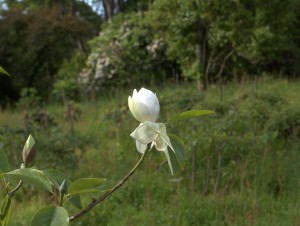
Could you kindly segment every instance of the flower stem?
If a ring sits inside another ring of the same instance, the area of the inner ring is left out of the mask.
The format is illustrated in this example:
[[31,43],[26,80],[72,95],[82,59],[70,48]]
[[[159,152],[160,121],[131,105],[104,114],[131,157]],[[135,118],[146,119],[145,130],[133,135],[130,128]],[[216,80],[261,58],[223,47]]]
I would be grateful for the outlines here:
[[117,183],[114,187],[98,198],[96,199],[92,199],[92,201],[88,204],[86,208],[83,209],[74,215],[70,217],[69,218],[69,222],[71,222],[78,218],[87,213],[98,204],[103,201],[112,194],[118,189],[133,175],[137,168],[141,165],[145,158],[145,157],[147,154],[151,149],[151,148],[147,150],[146,150],[141,157],[137,163],[124,178]]

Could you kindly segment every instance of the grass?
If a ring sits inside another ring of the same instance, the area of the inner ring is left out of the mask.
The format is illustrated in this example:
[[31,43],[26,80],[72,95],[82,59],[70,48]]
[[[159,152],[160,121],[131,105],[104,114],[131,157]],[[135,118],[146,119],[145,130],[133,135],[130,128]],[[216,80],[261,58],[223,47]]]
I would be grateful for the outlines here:
[[[186,143],[186,166],[183,172],[179,172],[172,178],[163,154],[156,151],[151,152],[142,166],[124,186],[111,197],[83,217],[74,222],[73,225],[178,225],[182,226],[197,225],[300,225],[299,183],[298,174],[300,156],[299,152],[300,110],[300,81],[275,80],[265,77],[254,83],[250,81],[243,84],[227,84],[222,91],[219,86],[211,86],[205,94],[200,94],[195,91],[194,84],[181,84],[175,88],[171,85],[156,87],[146,87],[157,93],[161,106],[160,121],[165,121],[172,115],[188,109],[210,109],[216,111],[213,116],[167,125],[168,132],[179,135]],[[58,105],[49,105],[46,110],[54,117],[58,126],[46,130],[36,126],[32,132],[37,141],[39,156],[35,162],[40,169],[52,166],[62,170],[72,179],[83,177],[99,177],[108,179],[108,187],[112,186],[126,174],[136,162],[140,155],[135,149],[135,144],[129,135],[138,124],[133,118],[127,108],[127,98],[132,92],[127,89],[118,91],[115,95],[102,97],[93,103],[77,103],[82,113],[75,125],[75,133],[71,135],[70,124],[64,117],[65,108]],[[1,111],[0,124],[3,128],[1,134],[4,138],[3,147],[11,158],[11,164],[17,166],[20,159],[19,154],[26,137],[22,131],[24,127],[24,111]],[[32,187],[25,187],[16,197],[13,204],[14,210],[10,225],[29,225],[32,214],[46,202],[49,206],[54,202],[46,193],[34,194]],[[75,207],[67,206],[71,214],[76,212]],[[82,202],[87,203],[92,197],[84,196]]]

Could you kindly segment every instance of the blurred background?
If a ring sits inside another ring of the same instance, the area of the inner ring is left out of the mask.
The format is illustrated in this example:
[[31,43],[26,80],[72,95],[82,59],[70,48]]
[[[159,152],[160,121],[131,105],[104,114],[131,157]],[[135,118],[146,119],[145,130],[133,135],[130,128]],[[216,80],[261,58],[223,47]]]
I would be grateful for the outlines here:
[[[30,132],[36,140],[38,154],[34,164],[40,168],[56,168],[62,170],[71,179],[82,177],[96,177],[107,178],[109,186],[114,186],[139,159],[134,140],[129,135],[138,125],[128,110],[127,99],[134,89],[145,87],[156,93],[160,101],[161,111],[158,121],[165,122],[173,114],[192,109],[207,109],[215,111],[214,115],[168,125],[168,132],[179,135],[185,141],[186,167],[172,177],[163,153],[153,151],[135,175],[115,194],[88,214],[71,224],[78,225],[295,225],[300,225],[299,161],[300,155],[300,0],[254,0],[82,0],[0,0],[0,65],[12,76],[0,75],[0,147],[9,157],[11,170],[20,166],[22,148]],[[24,186],[17,195],[13,204],[16,212],[11,220],[11,226],[28,226],[32,216],[45,202],[50,205],[53,201],[48,194],[36,192],[31,186]],[[71,213],[77,212],[73,206],[67,206]],[[86,204],[92,197],[86,196],[82,199]]]

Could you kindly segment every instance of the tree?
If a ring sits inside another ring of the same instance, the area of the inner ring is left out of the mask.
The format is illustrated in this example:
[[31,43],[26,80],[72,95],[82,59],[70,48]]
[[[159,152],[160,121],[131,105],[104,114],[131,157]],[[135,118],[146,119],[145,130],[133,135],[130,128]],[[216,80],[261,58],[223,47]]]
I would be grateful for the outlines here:
[[[62,11],[61,6],[52,1],[53,7],[39,6],[40,1],[25,1],[7,10],[2,10],[0,22],[0,61],[5,68],[11,73],[13,78],[12,83],[13,87],[18,90],[24,87],[35,87],[46,98],[51,90],[51,86],[54,80],[54,76],[62,64],[63,60],[71,57],[74,52],[79,49],[87,54],[86,40],[94,36],[99,28],[98,25],[84,18],[93,11],[87,12],[87,6],[79,4],[76,7],[76,13],[69,11]],[[30,8],[22,8],[27,6]],[[42,1],[43,3],[48,1]]]
[[283,2],[278,0],[266,1],[261,0],[253,1],[245,1],[227,0],[229,1],[215,0],[204,1],[196,0],[183,1],[177,0],[156,0],[147,12],[148,22],[158,36],[163,38],[168,46],[168,56],[177,61],[180,65],[184,76],[196,78],[200,82],[204,89],[210,81],[221,78],[229,62],[231,67],[227,74],[232,73],[232,68],[238,68],[243,64],[242,69],[246,72],[257,73],[261,70],[270,70],[267,68],[270,64],[274,68],[274,62],[281,61],[282,66],[285,60],[281,58],[283,53],[291,52],[295,45],[292,40],[290,31],[293,26],[295,1],[291,0]]

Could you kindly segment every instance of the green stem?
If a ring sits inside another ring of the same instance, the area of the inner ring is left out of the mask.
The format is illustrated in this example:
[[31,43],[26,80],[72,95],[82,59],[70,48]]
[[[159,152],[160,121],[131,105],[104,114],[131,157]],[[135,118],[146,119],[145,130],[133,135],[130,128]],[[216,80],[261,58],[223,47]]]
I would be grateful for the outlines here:
[[97,199],[92,199],[92,200],[87,206],[85,209],[83,209],[74,215],[70,217],[69,218],[69,222],[71,222],[78,218],[87,213],[98,204],[103,201],[117,190],[133,175],[137,168],[141,165],[145,158],[145,157],[147,154],[151,149],[151,148],[147,150],[146,150],[141,157],[137,163],[125,177],[121,180],[111,189],[103,195]]
[[63,204],[63,200],[64,196],[65,195],[61,194],[59,196],[59,204],[57,205],[62,206]]

